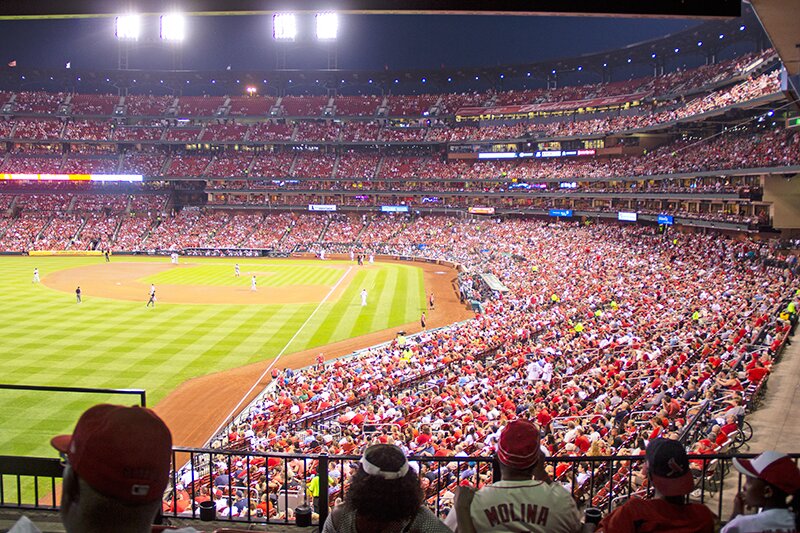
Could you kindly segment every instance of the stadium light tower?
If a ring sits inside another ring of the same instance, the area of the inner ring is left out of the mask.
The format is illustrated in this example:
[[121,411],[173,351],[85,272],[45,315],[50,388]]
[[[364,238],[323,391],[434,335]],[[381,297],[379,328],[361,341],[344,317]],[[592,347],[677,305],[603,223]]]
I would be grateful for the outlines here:
[[338,28],[338,17],[337,13],[327,12],[325,13],[317,13],[315,17],[316,23],[316,35],[318,40],[334,40],[337,38]]
[[279,13],[273,15],[273,39],[280,41],[294,41],[297,36],[297,23],[296,16],[291,13]]
[[115,19],[115,34],[118,40],[138,40],[141,32],[141,17],[136,14],[119,15]]
[[160,36],[162,40],[172,42],[181,42],[185,40],[186,36],[186,20],[183,14],[176,13],[172,13],[168,14],[165,14],[160,17]]

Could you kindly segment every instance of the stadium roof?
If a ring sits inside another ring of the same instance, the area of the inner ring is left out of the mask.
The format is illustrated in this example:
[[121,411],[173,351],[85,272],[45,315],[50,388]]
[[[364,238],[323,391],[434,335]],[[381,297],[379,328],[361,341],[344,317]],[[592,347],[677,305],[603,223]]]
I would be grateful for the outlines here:
[[[186,0],[170,3],[170,8],[197,15],[244,15],[263,14],[290,9],[294,12],[313,12],[335,10],[342,13],[423,14],[522,14],[543,15],[565,14],[572,15],[613,15],[695,17],[738,17],[741,12],[741,0],[705,0],[701,2],[680,0],[654,0],[634,2],[627,0],[606,0],[602,2],[595,0],[494,0],[490,2],[479,0],[344,0],[332,3],[318,0],[293,0],[289,5],[283,0]],[[0,4],[0,18],[11,19],[36,18],[69,18],[103,16],[113,16],[134,7],[142,14],[163,12],[165,6],[163,0],[137,0],[134,4],[126,0],[38,0],[34,1],[6,0]]]

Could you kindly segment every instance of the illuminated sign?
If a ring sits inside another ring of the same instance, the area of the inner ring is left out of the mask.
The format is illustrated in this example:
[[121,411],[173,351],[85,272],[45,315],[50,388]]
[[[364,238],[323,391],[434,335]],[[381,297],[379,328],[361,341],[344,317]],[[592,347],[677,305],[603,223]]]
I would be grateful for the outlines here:
[[404,213],[409,211],[409,207],[400,205],[399,206],[391,205],[387,205],[385,206],[381,206],[381,212],[395,213],[402,212]]
[[548,214],[552,217],[571,217],[573,216],[573,212],[572,210],[550,209]]
[[578,188],[578,184],[575,182],[560,182],[559,184],[559,188],[574,189]]
[[618,212],[618,219],[619,221],[623,221],[636,222],[638,217],[637,218],[637,213],[633,212]]
[[469,213],[474,214],[494,214],[495,212],[495,208],[493,207],[470,207],[469,209]]
[[144,180],[142,175],[136,175],[122,174],[118,175],[112,174],[108,175],[100,174],[0,174],[0,180],[23,180],[46,181],[101,181],[105,182],[110,181],[140,182]]
[[518,157],[517,153],[513,152],[501,152],[493,153],[478,153],[478,159],[512,159]]
[[337,210],[337,206],[328,204],[309,204],[308,209],[310,211],[321,211],[328,212]]
[[658,215],[658,216],[657,220],[659,224],[668,225],[673,225],[674,223],[674,217],[669,215]]
[[422,199],[422,203],[438,203],[442,200],[438,197],[423,197]]

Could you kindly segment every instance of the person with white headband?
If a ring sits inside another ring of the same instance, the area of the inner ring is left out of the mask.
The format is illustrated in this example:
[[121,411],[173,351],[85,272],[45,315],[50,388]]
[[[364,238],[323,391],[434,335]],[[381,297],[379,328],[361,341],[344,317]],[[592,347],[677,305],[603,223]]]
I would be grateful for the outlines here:
[[450,533],[449,529],[428,509],[423,506],[424,496],[417,473],[409,464],[402,450],[394,445],[379,444],[369,447],[359,461],[359,466],[345,490],[345,499],[343,504],[334,508],[324,524],[323,533],[402,533],[410,532],[429,533]]

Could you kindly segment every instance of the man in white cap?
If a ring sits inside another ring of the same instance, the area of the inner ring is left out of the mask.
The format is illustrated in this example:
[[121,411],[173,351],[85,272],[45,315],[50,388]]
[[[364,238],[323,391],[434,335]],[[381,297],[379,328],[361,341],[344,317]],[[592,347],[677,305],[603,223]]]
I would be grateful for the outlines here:
[[502,480],[477,490],[463,485],[457,489],[454,511],[448,515],[445,524],[455,530],[455,522],[452,515],[456,515],[458,533],[524,531],[540,533],[574,533],[582,530],[581,516],[569,492],[558,483],[553,483],[545,471],[538,428],[530,421],[519,419],[509,423],[502,431],[497,446],[497,455],[500,465]]
[[[798,532],[796,515],[800,501],[800,471],[794,461],[788,455],[774,451],[767,451],[752,459],[733,459],[733,466],[747,478],[743,490],[735,496],[731,520],[722,528],[721,533]],[[754,514],[744,514],[745,506],[761,510]],[[786,499],[792,497],[792,510]]]

